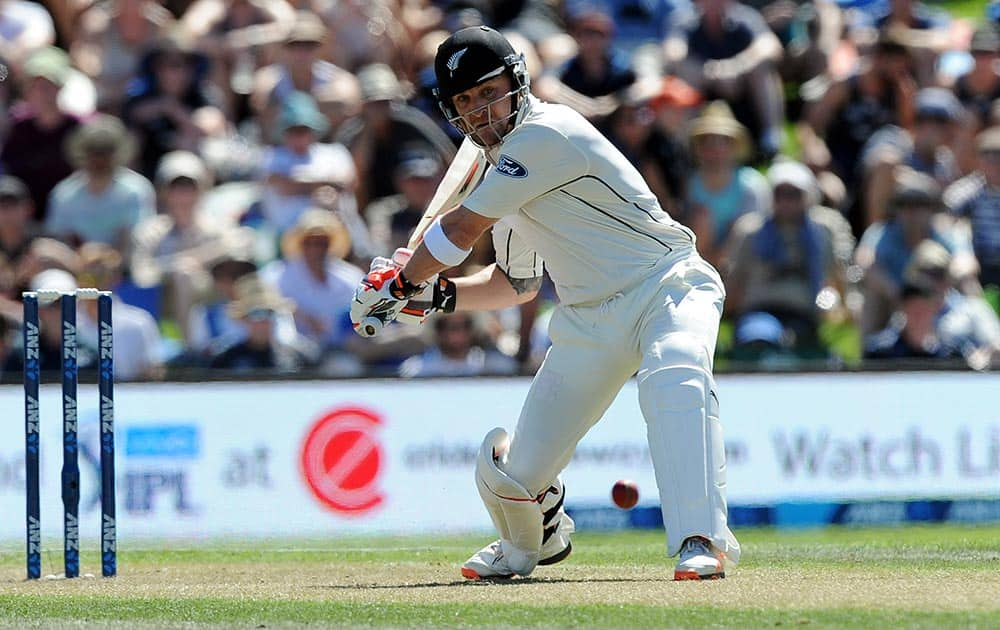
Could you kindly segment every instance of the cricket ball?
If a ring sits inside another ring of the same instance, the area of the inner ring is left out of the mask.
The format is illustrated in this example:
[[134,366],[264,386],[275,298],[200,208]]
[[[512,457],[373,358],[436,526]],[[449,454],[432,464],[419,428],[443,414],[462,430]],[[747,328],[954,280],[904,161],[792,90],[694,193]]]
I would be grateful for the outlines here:
[[614,485],[611,492],[613,502],[620,508],[626,510],[633,508],[637,504],[639,497],[639,492],[638,487],[634,481],[630,480],[619,480]]

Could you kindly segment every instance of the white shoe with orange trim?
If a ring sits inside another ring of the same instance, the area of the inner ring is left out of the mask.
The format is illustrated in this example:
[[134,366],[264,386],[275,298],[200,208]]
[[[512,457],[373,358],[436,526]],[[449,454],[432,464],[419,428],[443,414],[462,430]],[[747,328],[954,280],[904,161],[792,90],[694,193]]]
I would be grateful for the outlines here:
[[507,565],[500,540],[496,540],[471,556],[462,566],[461,573],[466,579],[501,579],[514,577],[514,573]]
[[678,563],[675,568],[674,580],[699,580],[724,578],[725,574],[722,556],[707,539],[697,536],[687,538],[682,545]]
[[[496,540],[473,555],[462,565],[461,574],[468,579],[502,579],[514,577],[515,573],[507,566],[500,540]],[[547,532],[546,541],[540,551],[539,566],[556,564],[566,559],[572,551],[572,545],[569,536],[574,530],[574,523],[568,515],[562,514],[560,522],[553,527],[551,532]]]

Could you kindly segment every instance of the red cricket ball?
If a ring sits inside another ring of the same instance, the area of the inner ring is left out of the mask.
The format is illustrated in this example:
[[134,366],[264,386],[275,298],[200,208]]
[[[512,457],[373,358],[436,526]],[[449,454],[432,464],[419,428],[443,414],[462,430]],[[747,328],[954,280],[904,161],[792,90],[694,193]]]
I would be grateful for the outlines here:
[[620,508],[627,510],[632,508],[637,504],[639,497],[639,491],[637,485],[633,480],[618,480],[613,486],[611,494],[613,502]]

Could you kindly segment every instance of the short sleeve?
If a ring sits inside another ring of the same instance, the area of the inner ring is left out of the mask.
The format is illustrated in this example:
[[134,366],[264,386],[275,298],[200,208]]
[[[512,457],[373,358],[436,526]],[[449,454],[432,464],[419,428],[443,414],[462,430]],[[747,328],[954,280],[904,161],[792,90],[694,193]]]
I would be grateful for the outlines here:
[[50,197],[45,222],[45,231],[57,237],[66,235],[68,232],[68,218],[65,201],[61,191],[57,185]]
[[506,221],[502,220],[494,225],[492,233],[497,265],[508,278],[527,279],[541,277],[543,273],[543,261],[541,257],[526,245]]
[[539,124],[529,124],[515,130],[502,146],[501,153],[495,166],[488,170],[482,182],[469,196],[463,204],[466,208],[483,216],[497,218],[513,214],[533,200],[587,173],[588,163],[583,153],[564,136],[554,129]]
[[132,225],[137,224],[138,221],[146,218],[156,216],[157,212],[156,199],[156,193],[154,188],[150,182],[144,177],[137,173],[135,178],[137,202],[135,220],[131,222]]
[[291,169],[291,165],[285,154],[276,147],[272,147],[266,151],[261,161],[259,168],[260,178],[265,179],[272,175],[288,175]]
[[977,173],[958,180],[947,187],[943,194],[943,201],[948,212],[955,216],[968,218],[972,213],[973,208],[986,184],[981,176]]

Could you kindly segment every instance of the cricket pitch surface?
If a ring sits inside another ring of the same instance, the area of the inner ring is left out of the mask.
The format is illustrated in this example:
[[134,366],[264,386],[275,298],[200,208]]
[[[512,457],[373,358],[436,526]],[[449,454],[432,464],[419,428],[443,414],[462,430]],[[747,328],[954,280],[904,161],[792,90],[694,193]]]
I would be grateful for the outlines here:
[[[1000,627],[1000,527],[912,526],[880,529],[841,528],[790,532],[755,529],[736,531],[744,546],[742,565],[722,581],[673,582],[673,559],[666,558],[661,531],[586,533],[574,535],[574,553],[562,564],[540,568],[530,577],[490,583],[462,580],[458,568],[469,555],[490,541],[489,536],[331,538],[326,540],[208,541],[161,544],[151,541],[120,541],[118,578],[24,581],[24,550],[11,541],[0,547],[0,628],[295,628],[299,627],[656,628],[799,626],[811,628],[878,628]],[[46,541],[43,573],[56,573],[61,565],[60,540]],[[96,550],[84,550],[81,572],[99,571]]]

